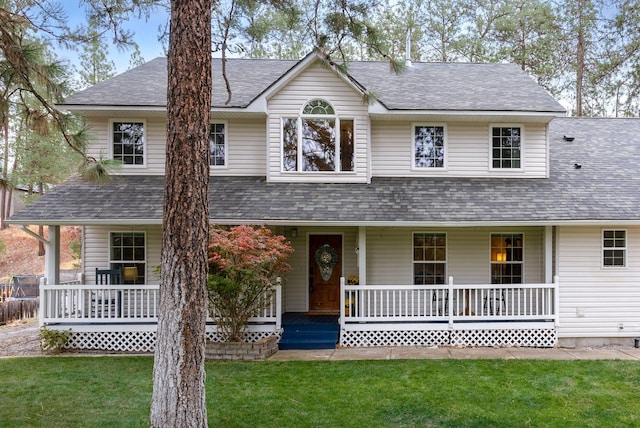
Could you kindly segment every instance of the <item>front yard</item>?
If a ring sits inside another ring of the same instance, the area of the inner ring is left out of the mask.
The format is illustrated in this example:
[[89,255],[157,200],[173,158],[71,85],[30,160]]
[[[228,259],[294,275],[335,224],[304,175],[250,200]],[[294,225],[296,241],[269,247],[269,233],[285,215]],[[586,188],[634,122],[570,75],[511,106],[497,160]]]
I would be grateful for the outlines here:
[[[221,363],[206,363],[209,426],[214,427],[450,427],[579,426],[583,427],[640,426],[640,364],[635,361],[456,360],[394,360],[390,361],[301,362]],[[0,365],[0,426],[95,427],[147,427],[152,389],[152,357],[68,357],[4,358]]]

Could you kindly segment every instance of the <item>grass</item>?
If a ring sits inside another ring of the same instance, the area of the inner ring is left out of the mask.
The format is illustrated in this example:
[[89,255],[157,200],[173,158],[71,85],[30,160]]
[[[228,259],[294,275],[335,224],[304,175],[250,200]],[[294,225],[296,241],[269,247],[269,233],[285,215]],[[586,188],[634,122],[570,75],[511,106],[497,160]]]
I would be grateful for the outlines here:
[[[312,362],[206,363],[209,427],[575,427],[597,427],[640,426],[640,363],[631,361],[460,360],[393,360],[389,361],[316,361]],[[152,388],[152,359],[148,357],[45,357],[0,360],[0,427],[147,427]]]

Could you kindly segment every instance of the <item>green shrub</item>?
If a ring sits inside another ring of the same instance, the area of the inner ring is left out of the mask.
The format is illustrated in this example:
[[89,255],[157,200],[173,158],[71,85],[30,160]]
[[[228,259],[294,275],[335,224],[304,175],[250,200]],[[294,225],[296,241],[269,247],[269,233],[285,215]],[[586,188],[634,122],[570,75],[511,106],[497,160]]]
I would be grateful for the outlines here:
[[71,336],[71,329],[65,330],[51,330],[46,328],[46,326],[42,326],[38,335],[38,337],[41,341],[40,347],[42,352],[60,353],[63,348],[70,338]]

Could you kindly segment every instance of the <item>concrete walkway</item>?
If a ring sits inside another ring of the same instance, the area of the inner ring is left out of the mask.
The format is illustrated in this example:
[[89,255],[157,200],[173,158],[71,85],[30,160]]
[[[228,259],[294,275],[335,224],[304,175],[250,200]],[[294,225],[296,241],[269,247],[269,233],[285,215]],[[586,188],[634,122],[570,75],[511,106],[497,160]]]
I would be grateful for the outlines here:
[[623,347],[583,348],[552,348],[548,349],[508,347],[504,348],[486,348],[482,347],[474,348],[440,347],[374,347],[370,348],[343,348],[327,350],[280,350],[268,360],[282,361],[301,360],[329,360],[333,361],[348,360],[381,360],[404,359],[538,359],[561,360],[640,360],[640,349]]

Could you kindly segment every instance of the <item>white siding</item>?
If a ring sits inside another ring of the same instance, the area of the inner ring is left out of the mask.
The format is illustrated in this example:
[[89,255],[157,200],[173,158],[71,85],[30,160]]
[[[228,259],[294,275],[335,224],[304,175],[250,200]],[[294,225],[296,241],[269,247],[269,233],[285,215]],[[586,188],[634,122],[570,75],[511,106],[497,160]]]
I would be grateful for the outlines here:
[[145,232],[146,236],[146,284],[157,284],[160,280],[155,277],[153,271],[155,266],[160,266],[160,253],[162,237],[162,231],[160,226],[133,227],[112,225],[114,226],[86,226],[85,230],[83,270],[84,269],[85,280],[87,284],[95,284],[95,268],[105,269],[109,267],[109,236],[110,232]]
[[383,121],[373,121],[371,127],[371,167],[373,176],[478,176],[547,177],[547,154],[546,125],[534,123],[524,125],[523,152],[524,171],[490,171],[490,122],[448,122],[446,148],[447,164],[445,170],[412,170],[413,154],[412,142],[413,136],[413,125],[419,123],[443,123],[439,121],[427,120],[423,122]]
[[[268,176],[271,181],[345,182],[363,182],[367,180],[367,153],[369,120],[368,115],[368,107],[363,101],[363,97],[330,70],[316,64],[311,66],[293,79],[287,85],[268,100],[269,112],[268,124],[269,140]],[[300,173],[290,172],[282,173],[281,168],[281,121],[283,117],[298,117],[304,105],[309,101],[316,98],[320,98],[330,102],[333,106],[337,115],[344,119],[353,119],[355,128],[355,172],[332,172]]]
[[[560,284],[560,320],[559,337],[626,337],[640,335],[640,285],[638,280],[640,276],[640,227],[574,227],[564,226],[558,228],[558,272]],[[603,229],[627,230],[627,266],[623,268],[602,268],[602,233]]]
[[[211,175],[217,175],[236,176],[240,175],[251,176],[266,176],[266,129],[265,120],[228,120],[220,121],[226,124],[227,148],[228,152],[227,167],[221,167],[211,168]],[[132,118],[131,120],[144,120],[146,124],[146,164],[142,166],[125,166],[112,172],[117,175],[164,175],[166,143],[166,118],[154,118],[146,119]],[[88,150],[88,155],[97,158],[111,158],[109,118],[88,118],[87,122],[90,127],[91,143]]]
[[542,256],[544,244],[544,229],[535,227],[519,227],[512,228],[367,228],[367,280],[369,285],[405,285],[413,283],[413,232],[445,232],[447,236],[447,276],[453,276],[455,284],[490,284],[490,233],[524,233],[524,262],[525,268],[524,283],[544,283],[544,265]]
[[245,120],[235,121],[224,121],[227,126],[226,135],[228,142],[227,148],[228,150],[227,156],[228,164],[226,168],[211,168],[211,175],[228,175],[262,176],[266,176],[266,127],[265,120]]

